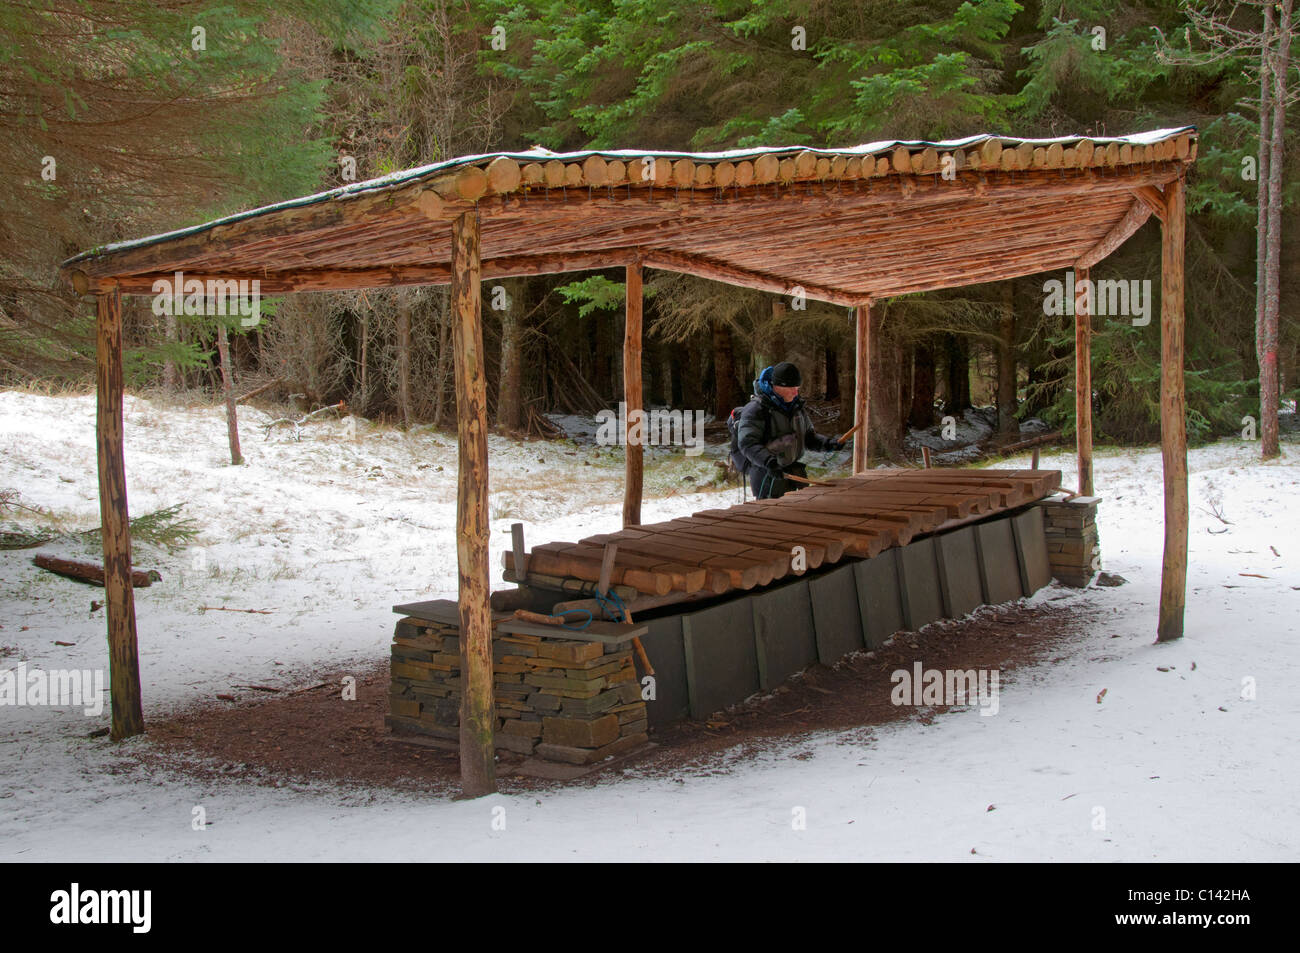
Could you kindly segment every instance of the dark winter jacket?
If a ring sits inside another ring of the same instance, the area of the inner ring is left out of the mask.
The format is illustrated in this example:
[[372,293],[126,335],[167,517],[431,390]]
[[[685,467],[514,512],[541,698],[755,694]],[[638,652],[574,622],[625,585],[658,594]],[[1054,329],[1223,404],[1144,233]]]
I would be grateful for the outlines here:
[[737,429],[737,445],[750,466],[765,468],[774,456],[779,459],[783,468],[798,462],[807,448],[816,451],[827,449],[827,438],[815,433],[801,396],[788,403],[775,394],[770,383],[771,369],[769,366],[753,384],[754,394],[741,413]]

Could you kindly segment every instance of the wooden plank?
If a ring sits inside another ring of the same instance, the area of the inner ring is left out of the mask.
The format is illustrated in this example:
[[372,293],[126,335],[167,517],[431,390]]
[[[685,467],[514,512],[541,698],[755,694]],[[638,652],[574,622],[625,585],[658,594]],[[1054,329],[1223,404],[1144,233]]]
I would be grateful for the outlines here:
[[[619,537],[618,543],[622,552],[659,559],[671,559],[684,563],[692,563],[702,569],[725,573],[732,587],[747,589],[771,581],[774,575],[772,561],[740,555],[705,552],[674,540],[657,541],[658,537],[653,533],[640,538]],[[596,544],[602,537],[591,537],[586,540]]]
[[1184,380],[1184,271],[1185,183],[1180,179],[1165,186],[1166,220],[1162,227],[1161,368],[1160,400],[1161,412],[1161,443],[1164,481],[1164,544],[1157,639],[1163,643],[1183,636],[1186,587],[1188,540],[1188,478]]
[[793,512],[766,506],[769,501],[751,501],[743,506],[748,510],[746,516],[757,519],[773,519],[781,521],[796,519],[813,527],[819,527],[829,532],[847,528],[850,532],[882,535],[889,540],[888,546],[904,544],[920,531],[920,521],[910,514],[902,519],[884,520],[871,517],[856,518],[842,514],[829,514],[811,510]]
[[[617,573],[621,570],[626,573],[628,569],[639,569],[670,576],[672,587],[688,591],[695,591],[705,587],[709,575],[707,570],[677,562],[625,553],[616,560],[613,569],[613,581],[618,581]],[[531,552],[534,559],[546,554],[572,558],[578,561],[594,561],[598,568],[594,581],[600,581],[600,567],[604,554],[604,548],[564,542],[536,545]]]
[[626,265],[624,347],[623,351],[624,397],[627,411],[624,437],[625,459],[625,481],[623,511],[623,526],[636,525],[641,522],[641,508],[643,488],[643,447],[641,441],[632,442],[629,438],[635,413],[637,417],[643,406],[642,379],[642,330],[643,312],[642,269],[640,263]]
[[[785,544],[803,546],[808,556],[810,568],[816,568],[824,562],[837,563],[849,547],[849,543],[844,534],[818,530],[792,522],[754,520],[743,514],[733,514],[720,517],[715,514],[719,511],[704,511],[692,514],[692,519],[698,522],[724,522],[728,525],[758,534],[762,538]],[[869,540],[864,535],[859,541],[865,545]]]
[[[593,583],[599,581],[600,565],[599,559],[583,558],[535,549],[527,558],[531,577],[535,574],[570,577]],[[656,572],[632,566],[615,566],[612,575],[612,581],[632,588],[639,592],[660,595],[666,594],[673,589],[673,576],[666,572]],[[513,577],[514,563],[513,554],[508,551],[502,554],[503,568]]]
[[[751,548],[767,551],[774,550],[777,558],[788,564],[790,558],[789,545],[795,545],[785,535],[775,530],[766,534],[749,526],[733,525],[729,520],[713,521],[691,517],[660,524],[676,538],[720,540],[728,540],[747,545]],[[807,548],[810,568],[820,566],[827,556],[825,546],[808,539]],[[773,548],[772,543],[782,544]]]
[[96,438],[105,581],[106,622],[109,647],[111,716],[110,739],[118,741],[145,731],[142,707],[135,608],[133,597],[128,505],[124,458],[122,327],[121,297],[117,290],[97,295],[96,372],[97,389]]
[[451,319],[452,323],[458,435],[457,554],[462,678],[464,682],[460,716],[460,763],[463,794],[468,797],[482,796],[496,791],[494,730],[496,717],[494,700],[490,592],[486,370],[482,347],[479,217],[476,211],[460,215],[453,224]]
[[516,522],[511,525],[512,549],[514,564],[521,568],[517,575],[517,583],[521,588],[527,583],[527,564],[524,541],[523,524]]
[[516,618],[508,618],[498,623],[497,630],[501,633],[540,636],[544,638],[594,642],[600,642],[607,645],[620,646],[648,633],[650,627],[644,623],[628,624],[593,619],[581,629],[555,625],[542,624]]

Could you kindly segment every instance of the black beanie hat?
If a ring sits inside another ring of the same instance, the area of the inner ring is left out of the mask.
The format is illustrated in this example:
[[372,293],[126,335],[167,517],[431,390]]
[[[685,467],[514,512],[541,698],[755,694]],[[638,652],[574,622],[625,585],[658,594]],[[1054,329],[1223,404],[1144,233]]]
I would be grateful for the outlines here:
[[801,385],[801,375],[796,365],[788,362],[782,362],[773,366],[771,381],[775,386],[790,387],[796,387]]

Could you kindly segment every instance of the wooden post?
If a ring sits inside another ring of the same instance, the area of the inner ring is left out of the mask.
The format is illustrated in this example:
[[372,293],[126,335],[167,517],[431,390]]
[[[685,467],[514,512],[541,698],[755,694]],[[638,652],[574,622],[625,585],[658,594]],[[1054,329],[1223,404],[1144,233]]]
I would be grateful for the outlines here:
[[1084,292],[1089,286],[1089,268],[1075,268],[1075,322],[1076,352],[1075,356],[1076,432],[1078,491],[1081,496],[1094,496],[1091,400],[1091,319],[1090,315],[1091,295]]
[[869,419],[870,367],[869,357],[871,341],[870,337],[871,305],[858,305],[854,308],[856,339],[855,348],[855,372],[854,421],[857,433],[854,439],[853,456],[853,474],[861,473],[867,469],[867,456],[870,433]]
[[527,574],[523,524],[516,522],[511,525],[513,564],[518,588],[523,589],[527,580]]
[[490,586],[486,375],[482,348],[479,221],[477,209],[461,214],[453,223],[451,304],[458,435],[457,558],[458,562],[462,696],[460,719],[460,754],[462,789],[465,796],[476,797],[495,792],[495,712],[493,686]]
[[[634,410],[639,413],[643,408],[641,361],[643,301],[642,282],[642,268],[639,263],[626,266],[625,332],[623,358],[624,396],[627,419],[624,435],[625,445],[625,492],[623,510],[623,526],[640,525],[643,482],[643,447],[638,440],[635,447],[629,437]],[[644,436],[645,428],[641,426],[636,429]]]
[[1166,184],[1164,191],[1166,212],[1162,227],[1161,385],[1161,436],[1164,482],[1164,524],[1165,534],[1157,641],[1170,641],[1183,636],[1188,544],[1188,476],[1185,419],[1184,368],[1184,275],[1185,187],[1182,178]]
[[111,740],[121,740],[144,732],[139,671],[136,622],[131,574],[131,555],[124,455],[122,331],[121,295],[117,289],[97,296],[97,450],[110,668]]

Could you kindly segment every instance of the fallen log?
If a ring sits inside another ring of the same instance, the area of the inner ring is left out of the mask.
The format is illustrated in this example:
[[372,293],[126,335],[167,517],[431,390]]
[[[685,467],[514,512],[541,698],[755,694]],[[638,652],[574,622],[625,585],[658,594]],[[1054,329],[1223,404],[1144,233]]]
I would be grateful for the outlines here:
[[[104,587],[105,572],[102,565],[65,559],[44,554],[39,554],[31,560],[38,567],[62,576]],[[155,570],[132,570],[131,583],[133,588],[146,588],[163,577]]]

